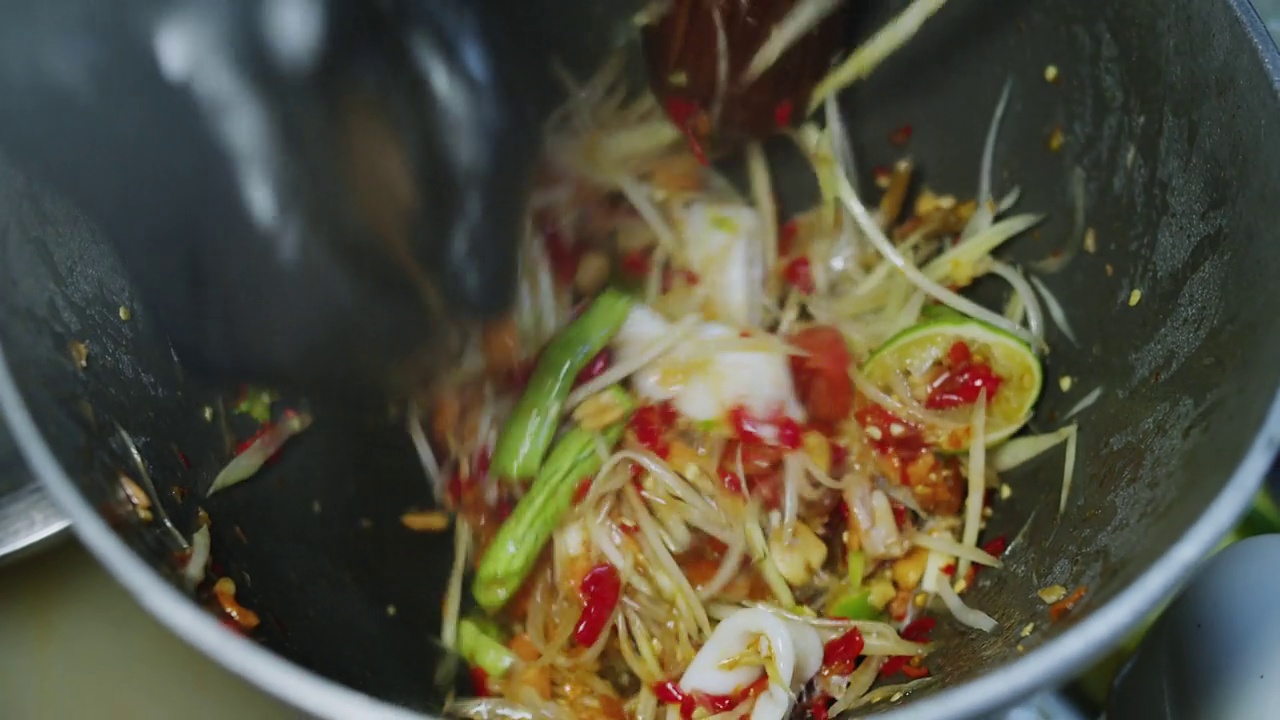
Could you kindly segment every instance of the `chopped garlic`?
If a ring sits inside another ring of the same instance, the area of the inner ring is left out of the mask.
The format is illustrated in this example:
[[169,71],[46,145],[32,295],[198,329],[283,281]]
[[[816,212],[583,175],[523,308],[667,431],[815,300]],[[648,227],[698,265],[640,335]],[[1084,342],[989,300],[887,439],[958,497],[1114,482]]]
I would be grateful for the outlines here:
[[825,561],[828,552],[826,544],[813,530],[803,523],[796,523],[789,527],[779,526],[770,533],[769,546],[770,556],[783,578],[794,588],[807,584]]
[[1029,637],[1034,631],[1035,627],[1035,623],[1031,622],[1026,625],[1020,632],[1020,637],[1025,638]]
[[1133,289],[1129,296],[1128,305],[1131,307],[1137,306],[1141,300],[1142,294],[1141,289]]
[[1042,601],[1047,604],[1052,604],[1061,600],[1066,596],[1067,592],[1064,586],[1057,584],[1039,590],[1037,594]]
[[1073,383],[1073,378],[1067,374],[1059,378],[1059,385],[1062,392],[1069,392]]
[[1059,70],[1056,65],[1050,64],[1045,67],[1044,72],[1044,78],[1046,82],[1055,83],[1059,78]]
[[1002,483],[999,490],[999,497],[1003,500],[1007,500],[1012,494],[1012,488],[1006,483]]
[[1083,249],[1088,253],[1093,254],[1097,252],[1097,235],[1095,229],[1090,226],[1085,233],[1083,241]]

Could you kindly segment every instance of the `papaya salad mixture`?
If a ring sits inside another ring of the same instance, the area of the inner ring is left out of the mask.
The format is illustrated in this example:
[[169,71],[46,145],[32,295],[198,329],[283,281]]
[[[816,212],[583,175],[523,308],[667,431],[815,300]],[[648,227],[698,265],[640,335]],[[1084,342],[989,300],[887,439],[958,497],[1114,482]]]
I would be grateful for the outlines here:
[[[1046,315],[1064,325],[1060,307],[1042,286],[992,253],[1038,223],[1041,216],[1014,212],[1018,192],[993,195],[991,160],[1008,86],[992,116],[975,198],[961,199],[914,186],[910,159],[876,174],[874,188],[859,189],[840,114],[828,95],[818,123],[805,124],[791,135],[812,165],[822,196],[806,212],[779,219],[768,165],[758,145],[748,151],[750,187],[742,193],[701,160],[652,95],[628,95],[616,64],[581,86],[551,124],[550,147],[531,211],[517,307],[512,316],[487,328],[421,420],[413,413],[410,430],[442,502],[456,513],[456,562],[445,602],[443,639],[470,663],[476,697],[452,701],[450,711],[465,717],[586,718],[827,718],[929,684],[930,632],[937,622],[955,622],[987,634],[998,622],[962,599],[978,573],[1001,567],[1004,539],[984,537],[988,490],[1001,486],[998,474],[1066,442],[1062,502],[1070,486],[1076,426],[1048,434],[1013,437],[1028,421],[1041,390]],[[987,274],[1008,286],[1007,301],[994,310],[959,293]]]

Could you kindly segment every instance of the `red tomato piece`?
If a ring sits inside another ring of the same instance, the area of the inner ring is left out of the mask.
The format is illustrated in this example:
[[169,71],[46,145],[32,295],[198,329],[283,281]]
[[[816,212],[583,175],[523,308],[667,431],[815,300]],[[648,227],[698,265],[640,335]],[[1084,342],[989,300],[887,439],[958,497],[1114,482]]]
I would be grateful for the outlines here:
[[814,293],[815,287],[810,259],[802,256],[792,260],[783,268],[783,279],[790,285],[798,290],[803,294],[809,295]]
[[853,384],[848,372],[852,359],[840,331],[830,326],[812,326],[789,337],[789,342],[808,354],[804,356],[791,356],[790,361],[792,373],[799,398],[809,414],[811,422],[821,425],[833,425],[847,418],[853,406]]

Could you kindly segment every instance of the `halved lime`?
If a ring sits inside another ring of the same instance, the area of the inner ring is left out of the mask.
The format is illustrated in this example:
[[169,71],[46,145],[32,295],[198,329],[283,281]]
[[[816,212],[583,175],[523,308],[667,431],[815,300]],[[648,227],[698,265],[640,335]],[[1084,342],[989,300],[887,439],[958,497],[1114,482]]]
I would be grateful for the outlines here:
[[[989,397],[984,427],[985,445],[992,445],[1009,437],[1029,420],[1043,383],[1043,368],[1031,347],[1013,335],[945,308],[931,308],[924,321],[897,334],[872,354],[863,367],[863,375],[881,391],[900,402],[904,391],[911,391],[914,402],[902,404],[919,407],[925,404],[938,375],[948,367],[950,353],[957,342],[964,342],[976,363],[988,365],[1001,380],[993,397]],[[967,405],[945,409],[927,410],[927,419],[903,418],[920,427],[927,441],[945,451],[962,451],[970,445],[972,401]]]

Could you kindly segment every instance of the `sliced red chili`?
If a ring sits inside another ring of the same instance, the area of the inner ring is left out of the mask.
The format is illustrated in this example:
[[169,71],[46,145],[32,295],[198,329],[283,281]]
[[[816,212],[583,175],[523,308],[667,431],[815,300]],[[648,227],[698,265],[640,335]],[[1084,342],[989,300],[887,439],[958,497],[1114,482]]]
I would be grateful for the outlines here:
[[492,695],[489,685],[489,676],[484,670],[478,667],[471,667],[469,672],[472,684],[472,690],[476,697],[488,697]]
[[778,104],[774,110],[774,124],[779,129],[783,129],[789,126],[791,122],[793,114],[794,106],[791,100],[787,99]]
[[889,136],[889,142],[894,145],[900,147],[906,145],[911,139],[913,132],[913,127],[909,124],[903,124],[891,132]]
[[901,631],[900,635],[902,638],[911,642],[925,642],[937,623],[936,619],[930,616],[923,616],[910,623]]
[[580,504],[588,495],[592,485],[593,477],[589,476],[582,479],[577,488],[572,503],[576,505]]
[[1002,556],[1007,548],[1007,541],[1005,535],[1000,535],[986,543],[982,546],[982,550],[993,556],[998,557]]
[[783,279],[790,285],[805,295],[813,294],[815,290],[811,264],[809,258],[802,256],[790,261],[783,269]]
[[827,696],[823,695],[819,695],[810,702],[807,709],[809,720],[829,720],[829,710],[831,699]]
[[831,640],[824,646],[823,661],[822,667],[837,675],[846,675],[852,673],[856,666],[858,657],[862,654],[865,644],[864,638],[857,628],[852,628],[847,632]]
[[606,347],[596,354],[579,373],[575,378],[574,387],[581,385],[600,376],[610,367],[612,360],[612,356],[610,350]]
[[987,403],[992,402],[1003,381],[988,364],[970,364],[959,366],[944,373],[933,385],[925,403],[927,409],[944,410],[975,403],[985,389]]
[[626,275],[634,277],[646,277],[650,270],[650,254],[648,250],[635,250],[621,255],[619,263],[621,272]]
[[651,688],[655,696],[661,704],[679,704],[684,701],[686,694],[679,686],[676,681],[670,680],[655,683]]
[[608,563],[601,563],[588,572],[581,583],[580,594],[584,603],[584,608],[574,629],[574,639],[580,647],[589,647],[595,643],[607,625],[620,597],[621,587],[620,577],[615,567]]

